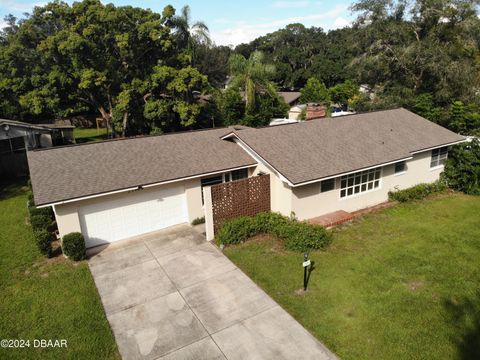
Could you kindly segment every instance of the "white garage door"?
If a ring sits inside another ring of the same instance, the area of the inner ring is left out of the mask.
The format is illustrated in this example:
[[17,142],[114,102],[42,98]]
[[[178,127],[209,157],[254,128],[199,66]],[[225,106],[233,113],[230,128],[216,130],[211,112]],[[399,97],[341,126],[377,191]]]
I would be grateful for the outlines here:
[[81,225],[86,242],[86,246],[90,247],[119,240],[157,230],[188,221],[185,191],[183,187],[171,187],[154,191],[148,190],[139,190],[112,200],[104,200],[100,197],[98,203],[93,204],[82,207],[79,212]]

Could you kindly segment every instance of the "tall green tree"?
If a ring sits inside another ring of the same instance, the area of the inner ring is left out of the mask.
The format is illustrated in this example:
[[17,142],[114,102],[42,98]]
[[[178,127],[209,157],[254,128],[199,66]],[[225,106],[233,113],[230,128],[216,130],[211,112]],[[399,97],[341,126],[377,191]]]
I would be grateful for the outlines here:
[[449,152],[448,157],[442,177],[447,183],[453,189],[474,195],[480,195],[480,141],[475,138],[471,141],[453,146]]
[[191,18],[191,12],[190,8],[187,4],[181,10],[179,15],[176,15],[171,18],[170,23],[173,28],[177,43],[180,49],[185,49],[191,63],[195,63],[196,51],[197,46],[201,44],[209,45],[211,43],[210,39],[209,28],[203,21],[197,21],[192,23]]
[[304,88],[301,89],[301,95],[299,101],[302,103],[307,103],[311,102],[320,103],[325,103],[329,102],[329,93],[324,83],[315,78],[309,78]]
[[[193,94],[208,89],[206,78],[195,69],[185,66],[176,42],[177,38],[172,36],[170,24],[175,14],[173,7],[167,5],[162,14],[130,6],[116,7],[112,4],[104,5],[98,0],[85,0],[71,5],[60,2],[54,2],[34,9],[32,15],[18,23],[13,22],[1,35],[0,48],[0,111],[5,114],[46,118],[67,116],[93,110],[101,115],[111,130],[123,134],[141,132],[148,132],[156,118],[150,115],[161,110],[154,105],[165,105],[172,119],[168,124],[169,128],[193,127],[200,114],[197,101]],[[155,82],[164,72],[168,72],[168,80]],[[161,97],[163,103],[155,102]]]
[[[358,0],[351,9],[359,14],[354,28],[359,34],[358,42],[362,50],[351,67],[356,71],[360,83],[367,83],[372,86],[382,85],[388,95],[390,89],[401,87],[410,89],[412,96],[423,93],[432,93],[434,104],[447,107],[454,98],[467,102],[478,101],[476,92],[480,85],[479,68],[480,20],[477,15],[478,0],[445,0],[431,1],[417,0],[410,2],[402,0],[391,1],[383,0]],[[399,102],[410,101],[399,96]]]
[[264,62],[264,54],[259,51],[254,51],[247,60],[243,55],[237,54],[232,55],[229,61],[232,78],[230,86],[234,88],[239,88],[244,91],[245,105],[245,114],[251,114],[254,112],[257,98],[259,94],[267,94],[273,98],[277,96],[275,84],[270,80],[275,72],[275,66]]
[[236,47],[235,51],[247,58],[255,51],[262,51],[265,55],[266,61],[275,63],[277,71],[273,79],[279,87],[286,90],[303,88],[309,78],[314,77],[325,83],[329,87],[350,78],[351,69],[347,68],[356,50],[353,30],[348,28],[331,31],[327,33],[321,28],[317,27],[308,28],[301,24],[296,23],[288,25],[284,28],[258,38],[247,44],[242,44]]
[[359,88],[356,84],[349,80],[338,84],[330,88],[329,91],[330,97],[333,102],[342,105],[347,105],[350,99],[353,99],[359,92]]
[[145,103],[144,112],[144,116],[153,122],[153,127],[169,131],[173,131],[179,128],[192,128],[195,124],[201,112],[201,104],[197,102],[194,91],[204,91],[208,89],[208,82],[207,77],[191,66],[179,69],[169,66],[159,65],[154,67],[153,72],[146,85],[149,90],[144,96]]

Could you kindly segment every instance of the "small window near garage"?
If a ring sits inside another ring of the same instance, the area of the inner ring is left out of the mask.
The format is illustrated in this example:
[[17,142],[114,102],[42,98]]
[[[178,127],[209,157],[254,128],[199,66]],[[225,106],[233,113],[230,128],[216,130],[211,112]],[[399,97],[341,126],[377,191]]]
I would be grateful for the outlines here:
[[406,172],[406,162],[404,161],[399,162],[395,163],[395,173],[396,175],[401,174]]
[[222,183],[223,181],[223,176],[221,175],[217,175],[219,176],[215,176],[207,178],[201,179],[201,186],[202,200],[202,204],[204,203],[203,190],[204,187],[206,186],[210,186]]
[[241,169],[232,171],[231,174],[231,180],[233,181],[243,179],[248,177],[248,169],[244,168],[246,169]]
[[321,192],[325,192],[330,191],[335,189],[335,179],[329,179],[321,182]]
[[448,151],[448,147],[441,147],[443,148],[433,149],[432,152],[431,159],[431,163],[430,167],[433,168],[444,165],[447,159]]

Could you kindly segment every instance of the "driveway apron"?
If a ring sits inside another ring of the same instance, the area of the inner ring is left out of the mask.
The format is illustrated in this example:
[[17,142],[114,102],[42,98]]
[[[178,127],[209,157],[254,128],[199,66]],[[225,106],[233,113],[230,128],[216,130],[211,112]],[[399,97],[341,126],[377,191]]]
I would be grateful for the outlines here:
[[113,244],[92,256],[88,262],[119,349],[123,359],[275,359],[336,359],[335,355],[319,342],[217,249],[214,245],[207,242],[202,234],[189,226],[181,225],[169,229]]

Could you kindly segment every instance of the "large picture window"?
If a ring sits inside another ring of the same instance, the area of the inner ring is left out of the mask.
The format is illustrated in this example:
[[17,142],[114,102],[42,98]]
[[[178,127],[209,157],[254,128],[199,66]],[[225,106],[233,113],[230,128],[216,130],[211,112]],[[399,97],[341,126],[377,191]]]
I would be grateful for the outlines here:
[[347,175],[341,177],[341,184],[340,197],[343,198],[355,195],[363,192],[370,191],[374,189],[379,188],[380,184],[381,168],[377,168],[369,170],[363,171]]
[[441,147],[443,148],[434,149],[432,150],[431,163],[430,167],[433,168],[442,165],[444,165],[447,159],[448,149],[448,147]]

